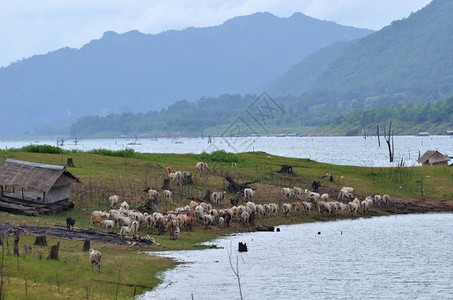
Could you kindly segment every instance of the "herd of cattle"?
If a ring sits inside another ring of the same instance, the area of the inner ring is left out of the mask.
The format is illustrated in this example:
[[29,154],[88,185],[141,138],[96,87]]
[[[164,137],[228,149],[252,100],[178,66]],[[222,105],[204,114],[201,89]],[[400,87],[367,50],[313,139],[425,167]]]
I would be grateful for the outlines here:
[[[386,205],[390,200],[389,194],[368,196],[363,201],[359,200],[353,187],[343,187],[339,192],[336,200],[331,199],[329,194],[321,194],[297,187],[290,188],[286,187],[281,189],[281,197],[277,202],[285,202],[281,204],[277,203],[258,204],[253,202],[255,195],[255,189],[245,188],[242,194],[238,194],[230,200],[231,206],[225,204],[225,192],[213,192],[209,203],[204,202],[198,203],[192,200],[190,204],[177,208],[172,211],[165,211],[150,213],[142,213],[136,210],[130,210],[127,201],[120,202],[119,195],[114,195],[109,198],[110,212],[94,211],[90,218],[90,225],[99,224],[105,228],[112,230],[116,227],[122,236],[138,235],[140,230],[145,229],[151,233],[155,228],[159,234],[169,231],[171,239],[179,239],[181,230],[192,231],[195,226],[203,226],[208,229],[212,226],[227,227],[233,222],[241,223],[245,225],[253,225],[256,218],[268,218],[276,215],[281,210],[284,216],[288,216],[293,212],[294,214],[305,213],[314,210],[321,214],[343,214],[347,213],[354,215],[360,212],[367,214],[373,206]],[[199,161],[196,166],[198,172],[204,172],[208,170],[208,164]],[[159,197],[159,191],[152,189],[147,190],[149,199]],[[171,199],[173,193],[167,189],[163,191],[164,198]],[[175,173],[171,167],[167,167],[167,172],[172,179]],[[245,204],[240,206],[242,199]],[[119,208],[115,208],[119,203]]]
[[[211,197],[211,203],[191,201],[188,205],[176,208],[172,211],[165,211],[150,213],[142,213],[136,210],[129,209],[129,205],[126,201],[120,202],[119,195],[114,195],[108,198],[110,208],[109,212],[101,211],[93,211],[90,218],[90,226],[98,224],[107,229],[113,230],[116,226],[122,236],[138,235],[140,230],[145,229],[148,233],[156,229],[159,235],[169,231],[170,239],[179,239],[181,230],[192,231],[197,226],[202,226],[207,229],[212,226],[229,227],[232,222],[240,223],[253,226],[256,218],[267,218],[278,215],[280,208],[286,218],[291,214],[307,213],[314,210],[321,214],[347,214],[354,215],[360,212],[367,214],[373,206],[380,207],[389,203],[390,199],[389,194],[368,196],[363,200],[359,200],[353,187],[343,187],[339,192],[336,200],[332,199],[328,193],[322,194],[297,187],[284,187],[281,191],[281,197],[277,202],[285,202],[281,204],[275,203],[257,204],[253,202],[256,191],[250,188],[244,189],[243,193],[238,193],[235,197],[230,199],[231,206],[227,206],[225,202],[225,192],[212,192]],[[171,180],[175,181],[179,185],[190,172],[173,172],[173,168],[167,166],[167,172]],[[90,259],[92,266],[95,265],[100,273],[101,252],[90,248]],[[205,172],[209,169],[207,163],[199,162],[196,166],[198,173]],[[159,191],[152,189],[146,190],[149,199],[159,198]],[[172,193],[169,189],[162,192],[165,199],[172,199]],[[72,218],[67,223],[68,229],[74,225]],[[245,204],[240,206],[243,197]],[[156,243],[154,239],[150,238],[152,242]]]

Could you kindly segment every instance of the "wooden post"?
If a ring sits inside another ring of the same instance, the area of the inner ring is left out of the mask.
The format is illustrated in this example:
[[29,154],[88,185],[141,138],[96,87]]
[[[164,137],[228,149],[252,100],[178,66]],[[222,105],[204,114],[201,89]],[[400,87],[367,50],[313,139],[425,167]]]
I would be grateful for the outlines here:
[[19,245],[18,247],[19,240],[19,236],[16,234],[14,238],[14,250],[13,250],[15,255],[20,256],[19,251]]
[[84,241],[83,247],[83,251],[89,251],[90,247],[90,240],[86,239]]
[[74,167],[73,160],[73,158],[67,158],[67,165],[66,163],[67,167]]

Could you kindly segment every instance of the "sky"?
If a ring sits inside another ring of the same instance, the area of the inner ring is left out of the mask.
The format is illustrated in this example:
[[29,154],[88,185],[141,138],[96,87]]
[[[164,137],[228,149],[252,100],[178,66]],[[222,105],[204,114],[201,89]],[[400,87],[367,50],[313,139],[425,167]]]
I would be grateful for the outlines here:
[[233,17],[266,11],[281,17],[287,17],[298,11],[317,19],[333,21],[340,24],[369,29],[378,30],[392,22],[406,17],[427,5],[432,0],[227,0],[74,0],[0,0],[0,66],[4,67],[13,62],[39,54],[44,54],[64,47],[79,48],[93,40],[101,38],[104,32],[113,31],[120,33],[137,30],[143,33],[155,34],[167,30],[218,25]]

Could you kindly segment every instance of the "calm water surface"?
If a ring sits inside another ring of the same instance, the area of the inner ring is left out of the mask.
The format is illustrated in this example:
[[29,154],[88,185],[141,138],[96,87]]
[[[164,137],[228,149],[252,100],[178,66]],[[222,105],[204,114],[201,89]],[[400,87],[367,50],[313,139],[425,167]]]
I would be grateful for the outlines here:
[[[154,290],[143,295],[141,299],[191,299],[191,293],[195,299],[239,299],[238,285],[229,263],[227,250],[232,244],[232,262],[238,263],[244,299],[453,299],[453,214],[425,214],[423,215],[407,215],[282,226],[280,233],[260,232],[239,234],[218,239],[208,243],[218,245],[224,248],[198,251],[187,251],[165,252],[160,255],[186,262],[163,274],[163,283]],[[242,253],[237,252],[238,241],[246,242],[250,252]]]
[[[102,139],[82,140],[76,145],[71,141],[67,140],[62,148],[67,149],[89,150],[103,148],[117,150],[132,148],[138,152],[159,153],[192,153],[211,152],[218,149],[233,152],[260,151],[281,156],[301,158],[309,158],[316,161],[344,165],[369,166],[392,166],[403,159],[406,166],[418,165],[416,161],[420,151],[421,155],[428,150],[437,150],[446,155],[453,156],[453,138],[449,136],[396,136],[394,140],[395,148],[395,164],[388,163],[388,148],[384,141],[381,137],[381,144],[379,148],[377,137],[373,137],[365,139],[361,137],[276,137],[232,138],[224,139],[220,137],[215,137],[210,144],[207,138],[181,138],[177,139],[161,138],[156,140],[148,139],[139,139],[136,145],[131,145],[134,141],[130,139]],[[6,141],[0,141],[0,149],[15,147],[16,148],[31,144],[45,144],[56,145],[56,141]]]

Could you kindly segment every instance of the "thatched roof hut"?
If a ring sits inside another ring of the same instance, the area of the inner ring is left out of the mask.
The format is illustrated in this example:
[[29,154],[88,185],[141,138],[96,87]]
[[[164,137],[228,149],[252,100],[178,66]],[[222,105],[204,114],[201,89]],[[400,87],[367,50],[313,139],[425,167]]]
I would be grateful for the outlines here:
[[70,185],[79,180],[67,171],[65,166],[49,165],[10,159],[6,159],[0,162],[0,176],[1,196],[10,198],[30,201],[48,204],[69,199],[70,193]]
[[423,154],[417,161],[423,165],[448,165],[448,161],[451,159],[449,157],[435,150],[429,150]]

